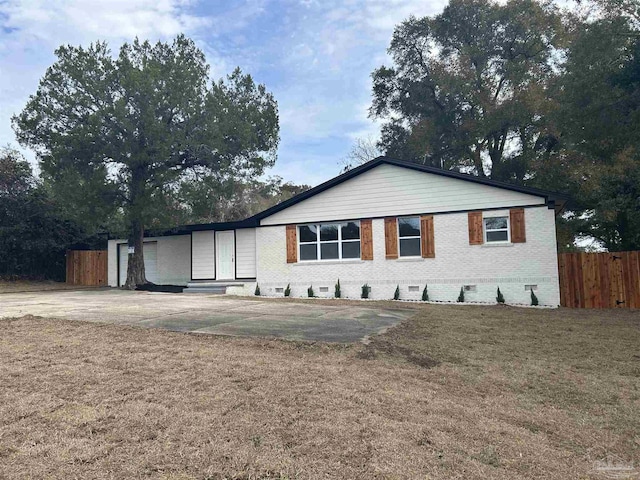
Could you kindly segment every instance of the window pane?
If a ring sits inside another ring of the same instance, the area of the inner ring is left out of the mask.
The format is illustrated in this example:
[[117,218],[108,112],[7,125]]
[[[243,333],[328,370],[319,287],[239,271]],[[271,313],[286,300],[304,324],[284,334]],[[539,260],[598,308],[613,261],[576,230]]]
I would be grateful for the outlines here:
[[508,235],[506,230],[502,230],[504,231],[488,231],[487,234],[487,242],[498,242],[507,241],[508,239]]
[[359,223],[355,222],[349,222],[342,225],[342,239],[345,240],[356,239],[360,239],[360,228]]
[[300,260],[317,260],[317,244],[300,244]]
[[299,227],[300,237],[300,242],[317,242],[317,227],[314,225],[305,225]]
[[321,244],[321,259],[338,259],[338,243],[337,242],[333,243],[329,243]]
[[486,229],[490,230],[497,229],[507,229],[507,217],[493,217],[484,219]]
[[398,219],[399,231],[399,237],[416,236],[420,236],[420,223],[418,217],[402,217]]
[[355,241],[353,242],[344,242],[342,245],[342,259],[349,258],[360,258],[360,241]]
[[415,238],[413,239],[400,239],[400,256],[421,256],[420,238]]
[[330,225],[321,225],[320,236],[321,241],[325,241],[338,240],[338,229],[339,225],[334,225],[328,224]]

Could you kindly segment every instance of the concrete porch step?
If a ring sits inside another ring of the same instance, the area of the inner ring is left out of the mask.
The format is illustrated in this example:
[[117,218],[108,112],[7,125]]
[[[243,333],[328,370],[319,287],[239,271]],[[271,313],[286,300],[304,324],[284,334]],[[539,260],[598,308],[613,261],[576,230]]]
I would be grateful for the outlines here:
[[226,294],[226,287],[202,287],[204,288],[196,287],[190,287],[183,290],[183,293],[193,294],[198,293],[215,294],[219,294],[221,295]]
[[241,282],[230,280],[232,281],[192,281],[187,284],[187,288],[192,288],[190,287],[199,288],[219,287],[238,286],[243,286],[245,282]]
[[228,281],[192,281],[187,284],[187,288],[182,293],[195,293],[218,294],[226,294],[227,287],[232,286],[243,286],[244,282]]

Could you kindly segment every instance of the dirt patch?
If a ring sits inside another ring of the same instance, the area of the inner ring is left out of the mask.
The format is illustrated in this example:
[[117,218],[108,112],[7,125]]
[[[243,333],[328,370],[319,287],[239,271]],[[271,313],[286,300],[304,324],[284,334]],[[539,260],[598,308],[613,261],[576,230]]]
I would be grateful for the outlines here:
[[[640,350],[640,314],[628,311],[598,312],[433,305],[416,309],[417,316],[371,340],[369,345],[341,345],[219,337],[31,317],[0,321],[0,478],[158,478],[167,479],[244,478],[450,478],[548,479],[595,478],[594,463],[610,454],[637,465],[640,458]],[[424,366],[414,359],[429,359]]]

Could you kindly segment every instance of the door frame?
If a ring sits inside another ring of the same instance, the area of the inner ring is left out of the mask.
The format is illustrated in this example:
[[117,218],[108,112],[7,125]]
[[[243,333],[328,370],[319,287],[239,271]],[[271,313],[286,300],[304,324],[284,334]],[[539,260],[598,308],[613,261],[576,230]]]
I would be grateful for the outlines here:
[[[215,232],[215,265],[216,279],[225,281],[230,280],[235,280],[236,274],[236,247],[235,230],[222,230]],[[222,271],[220,267],[220,257],[221,249],[219,243],[219,238],[220,234],[227,234],[230,240],[231,244],[231,276],[228,278],[224,278],[220,275]]]

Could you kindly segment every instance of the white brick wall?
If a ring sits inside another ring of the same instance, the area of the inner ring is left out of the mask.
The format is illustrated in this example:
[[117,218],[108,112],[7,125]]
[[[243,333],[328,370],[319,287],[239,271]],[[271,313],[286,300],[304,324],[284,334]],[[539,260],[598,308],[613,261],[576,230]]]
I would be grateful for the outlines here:
[[[524,285],[536,284],[540,304],[558,306],[559,294],[554,211],[544,206],[525,209],[526,243],[503,245],[468,245],[467,213],[434,215],[435,245],[436,257],[432,259],[408,259],[385,260],[384,226],[382,218],[373,220],[374,261],[316,262],[286,263],[285,226],[261,227],[257,229],[257,279],[263,295],[275,295],[275,288],[291,284],[292,296],[305,297],[310,284],[317,296],[333,296],[335,280],[340,279],[343,297],[360,298],[361,284],[368,283],[371,287],[371,299],[392,299],[396,285],[400,285],[402,299],[420,299],[425,283],[429,285],[430,300],[439,301],[455,301],[462,285],[477,285],[477,292],[466,292],[465,299],[469,301],[494,302],[498,285],[508,303],[530,303],[530,292],[524,290]],[[419,292],[408,293],[409,285],[419,285]],[[320,294],[320,287],[328,287],[328,293]]]

